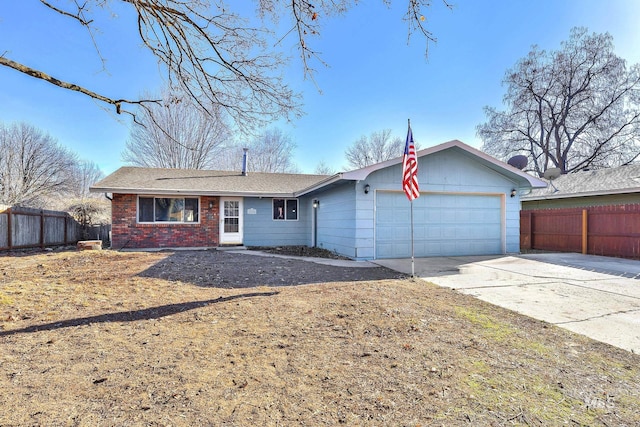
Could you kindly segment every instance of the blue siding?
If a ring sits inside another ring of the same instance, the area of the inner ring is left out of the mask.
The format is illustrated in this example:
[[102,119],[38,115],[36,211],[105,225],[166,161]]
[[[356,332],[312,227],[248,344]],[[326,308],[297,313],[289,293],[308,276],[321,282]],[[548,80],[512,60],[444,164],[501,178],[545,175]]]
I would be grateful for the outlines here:
[[352,181],[317,194],[314,198],[320,201],[317,214],[318,219],[317,228],[317,233],[318,239],[317,246],[349,257],[356,258],[356,253],[355,236],[357,228],[356,223],[356,208],[355,185]]
[[[313,245],[313,215],[312,200],[317,199],[321,202],[317,212],[317,246],[359,260],[376,258],[376,233],[389,231],[376,230],[376,195],[378,190],[401,191],[401,163],[372,173],[363,181],[344,183],[299,199],[299,221],[272,221],[272,198],[244,198],[244,243],[251,246],[296,245]],[[520,203],[519,196],[510,197],[511,188],[517,188],[516,183],[499,173],[484,166],[473,156],[454,147],[419,159],[418,176],[421,192],[425,193],[422,202],[439,195],[467,195],[473,205],[473,195],[497,196],[504,195],[504,209],[501,213],[500,230],[496,229],[495,212],[490,219],[492,236],[486,243],[492,245],[488,252],[495,252],[495,239],[497,235],[500,240],[500,251],[510,253],[519,252],[519,217]],[[395,216],[398,221],[408,221],[407,209],[398,209],[385,215]],[[419,221],[428,221],[429,210],[427,205],[424,210],[413,211]],[[455,232],[443,226],[442,230],[417,230],[418,233],[451,233]],[[438,255],[433,248],[424,246],[424,251]],[[364,187],[368,183],[371,189],[368,194],[364,194]],[[459,221],[463,220],[464,209],[458,211]],[[455,254],[456,248],[452,245],[447,254]],[[468,232],[476,234],[480,231],[476,228]],[[442,241],[441,249],[449,243]],[[403,232],[399,228],[394,234]]]
[[[505,176],[484,166],[473,158],[455,149],[449,149],[419,158],[418,171],[418,179],[421,191],[436,192],[448,192],[509,193],[515,184]],[[402,165],[399,164],[374,172],[365,180],[373,189],[396,190],[401,190],[401,179]]]
[[[435,153],[419,158],[418,179],[421,192],[432,194],[474,194],[495,195],[506,194],[503,229],[499,233],[504,241],[504,250],[508,253],[519,252],[519,215],[520,205],[519,196],[510,197],[511,190],[517,187],[516,183],[499,173],[485,167],[469,154],[454,148]],[[375,223],[376,219],[374,190],[382,190],[401,191],[402,164],[398,164],[375,172],[357,185],[357,210],[360,220],[357,224],[356,236],[358,258],[370,259],[375,257]],[[408,215],[408,211],[396,210],[397,219]],[[367,196],[362,190],[366,184],[370,184],[371,190]],[[366,211],[372,212],[370,216],[366,216]]]
[[312,210],[310,198],[303,197],[298,199],[298,221],[278,221],[272,219],[272,198],[244,198],[244,246],[260,246],[311,245],[311,216]]
[[506,225],[506,253],[520,253],[520,214],[521,204],[519,194],[511,198],[508,191],[505,201],[506,201],[506,213],[505,217]]

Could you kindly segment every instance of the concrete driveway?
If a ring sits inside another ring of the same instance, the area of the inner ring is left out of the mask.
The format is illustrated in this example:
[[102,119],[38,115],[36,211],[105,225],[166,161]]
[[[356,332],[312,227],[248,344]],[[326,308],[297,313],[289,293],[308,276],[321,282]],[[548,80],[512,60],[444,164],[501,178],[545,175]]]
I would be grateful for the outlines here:
[[[632,352],[640,353],[640,261],[569,253],[545,253],[508,256],[423,258],[415,259],[415,272],[418,277],[444,287],[448,287],[491,303],[556,325]],[[411,259],[406,259],[376,260],[381,265],[407,274],[411,273]]]

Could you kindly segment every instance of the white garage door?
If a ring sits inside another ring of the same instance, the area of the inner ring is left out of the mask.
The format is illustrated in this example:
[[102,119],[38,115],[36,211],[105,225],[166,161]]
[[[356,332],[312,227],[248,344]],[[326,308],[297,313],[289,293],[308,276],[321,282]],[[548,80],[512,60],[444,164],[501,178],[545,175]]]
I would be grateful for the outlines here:
[[[414,254],[418,257],[502,254],[502,205],[500,196],[444,194],[424,194],[413,202],[414,226]],[[376,192],[376,194],[376,258],[402,258],[411,256],[410,222],[410,203],[403,192]]]

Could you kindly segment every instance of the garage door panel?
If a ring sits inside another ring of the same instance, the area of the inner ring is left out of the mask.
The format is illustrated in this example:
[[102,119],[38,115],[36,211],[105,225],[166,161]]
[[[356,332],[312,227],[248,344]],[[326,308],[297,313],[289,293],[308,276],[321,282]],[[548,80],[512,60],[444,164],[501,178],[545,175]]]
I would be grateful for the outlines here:
[[426,222],[431,223],[438,223],[442,221],[442,213],[440,210],[436,211],[432,211],[428,211],[425,217]]
[[377,246],[377,254],[378,252],[377,258],[394,258],[396,253],[410,253],[410,244],[404,243],[398,244],[381,244]]
[[[414,220],[414,252],[416,257],[431,256],[444,256],[494,254],[502,253],[502,204],[500,196],[487,196],[447,194],[423,195],[413,202]],[[376,200],[376,258],[394,258],[411,256],[410,204],[403,193],[378,192]]]
[[427,227],[421,226],[415,227],[414,225],[414,240],[419,239],[419,240],[426,239],[428,236],[429,229]]

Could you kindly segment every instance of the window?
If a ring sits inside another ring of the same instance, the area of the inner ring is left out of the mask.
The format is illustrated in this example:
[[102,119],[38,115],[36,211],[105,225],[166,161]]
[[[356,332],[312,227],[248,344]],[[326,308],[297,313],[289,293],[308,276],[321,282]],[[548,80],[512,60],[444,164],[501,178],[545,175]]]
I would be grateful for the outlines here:
[[178,198],[156,197],[139,197],[138,202],[138,222],[165,222],[194,223],[199,221],[199,198]]
[[298,220],[298,199],[273,199],[273,220]]

